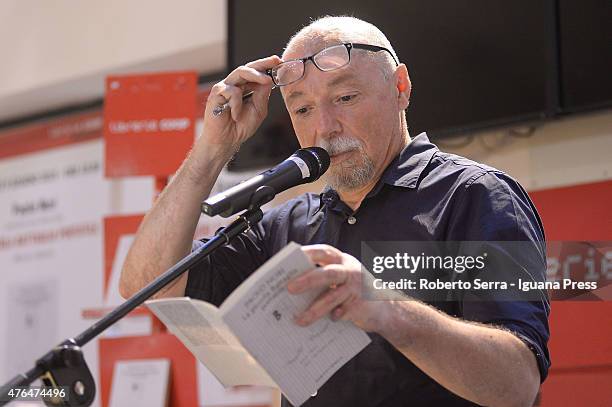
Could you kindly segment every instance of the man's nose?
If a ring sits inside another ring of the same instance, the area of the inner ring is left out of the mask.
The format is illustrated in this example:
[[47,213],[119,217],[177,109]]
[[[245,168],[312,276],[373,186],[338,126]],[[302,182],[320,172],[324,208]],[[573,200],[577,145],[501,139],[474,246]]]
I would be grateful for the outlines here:
[[332,107],[326,107],[324,106],[317,112],[318,116],[316,133],[320,137],[327,138],[334,137],[340,134],[342,130],[342,127],[340,122]]

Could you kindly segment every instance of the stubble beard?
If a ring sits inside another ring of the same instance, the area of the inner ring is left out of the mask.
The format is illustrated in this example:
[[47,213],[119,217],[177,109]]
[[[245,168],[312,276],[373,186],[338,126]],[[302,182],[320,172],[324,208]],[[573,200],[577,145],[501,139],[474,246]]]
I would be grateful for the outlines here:
[[365,186],[373,177],[375,170],[375,166],[373,161],[366,153],[364,147],[359,140],[347,137],[338,137],[336,138],[323,140],[319,143],[319,147],[325,148],[331,156],[339,154],[343,152],[351,151],[351,156],[339,163],[331,166],[323,178],[329,186],[336,190],[353,190]]

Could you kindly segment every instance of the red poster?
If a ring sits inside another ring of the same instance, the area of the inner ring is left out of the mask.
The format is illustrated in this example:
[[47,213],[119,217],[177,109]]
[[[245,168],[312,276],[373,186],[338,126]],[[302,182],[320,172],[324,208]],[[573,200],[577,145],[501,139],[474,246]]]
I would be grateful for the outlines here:
[[168,405],[175,407],[198,407],[198,395],[196,361],[194,357],[174,335],[168,334],[158,334],[150,336],[138,336],[119,338],[101,338],[99,342],[100,368],[100,390],[102,406],[108,406],[110,397],[115,363],[120,360],[151,359],[165,358],[171,360],[170,397]]
[[167,176],[175,173],[194,141],[194,123],[196,115],[197,77],[196,72],[174,72],[170,73],[123,76],[112,76],[107,78],[104,111],[105,163],[105,176],[110,177],[133,176],[140,175]]

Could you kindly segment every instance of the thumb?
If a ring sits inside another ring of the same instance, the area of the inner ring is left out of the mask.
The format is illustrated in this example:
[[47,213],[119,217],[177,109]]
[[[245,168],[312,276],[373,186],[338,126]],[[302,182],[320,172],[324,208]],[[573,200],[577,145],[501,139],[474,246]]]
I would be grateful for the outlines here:
[[263,120],[267,114],[268,110],[269,98],[271,94],[272,89],[272,85],[256,85],[253,89],[254,92],[250,102],[253,109],[248,110],[255,110],[253,112],[258,120]]

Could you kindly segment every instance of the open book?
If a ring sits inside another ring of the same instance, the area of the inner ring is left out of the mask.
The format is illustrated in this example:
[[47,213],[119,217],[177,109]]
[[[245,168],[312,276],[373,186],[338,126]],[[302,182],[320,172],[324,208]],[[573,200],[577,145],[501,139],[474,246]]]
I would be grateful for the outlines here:
[[289,280],[314,266],[296,243],[290,243],[245,280],[218,308],[208,303],[188,298],[174,298],[146,301],[147,305],[156,315],[215,376],[224,386],[247,385],[260,385],[278,387],[293,405],[299,406],[315,393],[332,375],[371,342],[366,332],[345,321],[332,322],[327,316],[306,327],[300,327],[293,322],[293,317],[307,308],[323,290],[294,295],[288,293],[286,286]]

